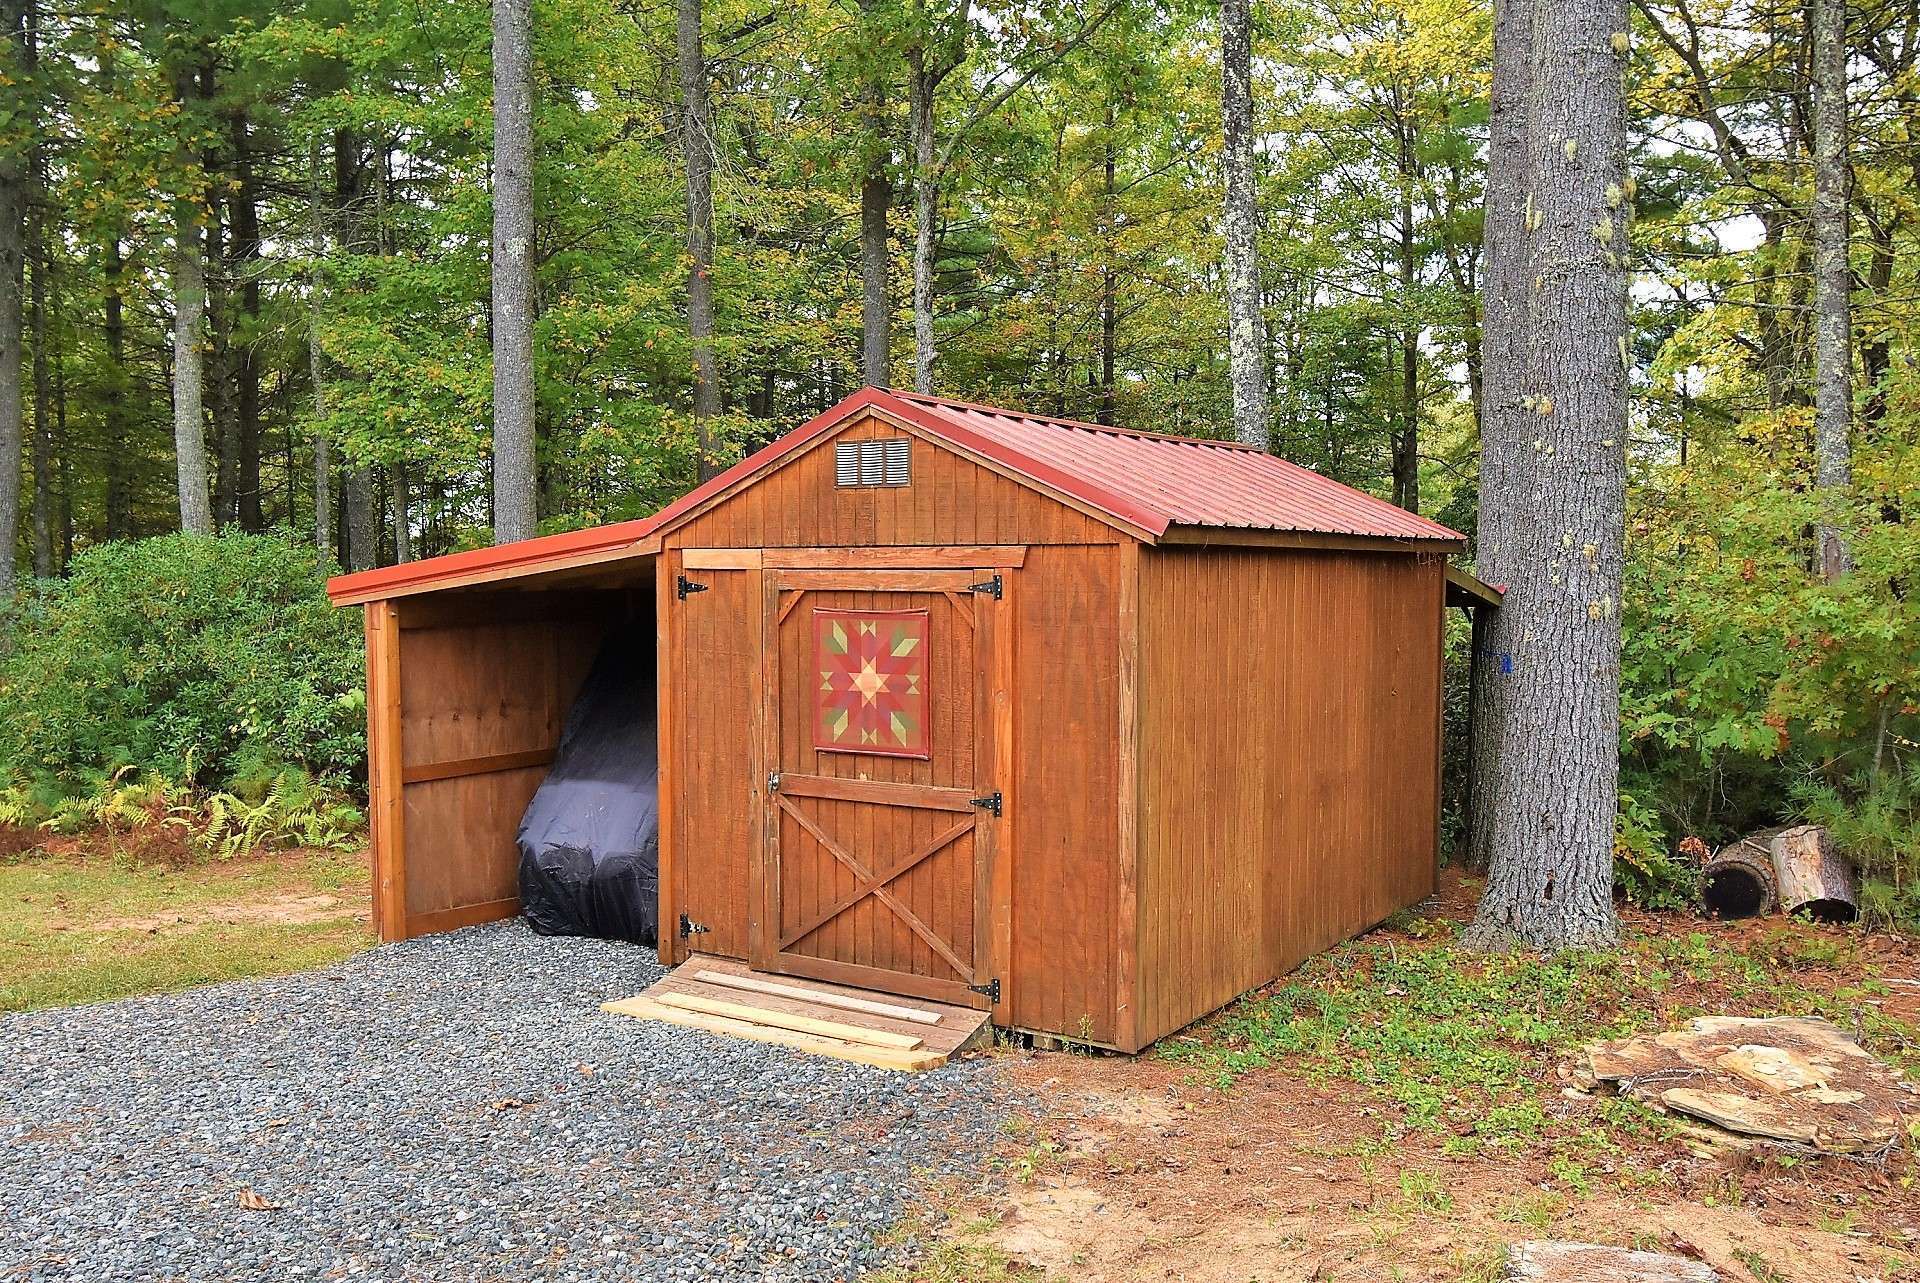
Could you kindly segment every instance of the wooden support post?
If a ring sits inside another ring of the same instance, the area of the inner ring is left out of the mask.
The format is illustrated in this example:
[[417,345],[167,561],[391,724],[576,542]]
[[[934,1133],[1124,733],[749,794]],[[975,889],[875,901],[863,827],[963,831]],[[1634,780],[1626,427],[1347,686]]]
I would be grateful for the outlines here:
[[373,852],[373,919],[376,932],[383,941],[407,939],[403,784],[400,702],[400,631],[396,604],[388,599],[365,604],[365,643],[368,680],[368,773],[370,838]]

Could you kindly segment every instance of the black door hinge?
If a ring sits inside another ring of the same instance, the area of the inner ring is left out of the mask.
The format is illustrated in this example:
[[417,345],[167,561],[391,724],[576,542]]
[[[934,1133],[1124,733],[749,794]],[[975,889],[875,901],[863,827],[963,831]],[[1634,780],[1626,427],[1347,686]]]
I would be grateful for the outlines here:
[[1001,990],[1000,981],[997,977],[982,985],[971,985],[967,986],[969,992],[988,997],[991,1004],[999,1004],[1001,996]]
[[683,940],[695,935],[710,932],[710,927],[693,921],[687,914],[682,913],[679,918],[679,935]]
[[1001,791],[997,790],[990,795],[971,799],[969,804],[974,807],[989,811],[996,817],[1001,817],[1003,808],[1003,799]]
[[1001,574],[997,573],[990,580],[969,585],[969,590],[974,593],[989,595],[997,601],[1003,598],[1003,587]]
[[691,594],[708,590],[709,585],[689,580],[683,573],[677,577],[676,594],[678,599],[683,601]]

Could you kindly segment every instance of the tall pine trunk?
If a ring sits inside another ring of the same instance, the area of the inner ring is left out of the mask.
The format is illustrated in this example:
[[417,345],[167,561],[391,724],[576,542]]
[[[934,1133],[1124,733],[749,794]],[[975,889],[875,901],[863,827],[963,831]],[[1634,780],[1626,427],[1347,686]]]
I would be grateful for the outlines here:
[[[1526,150],[1531,79],[1531,49],[1536,0],[1495,0],[1494,54],[1484,215],[1484,299],[1480,346],[1482,375],[1480,455],[1475,546],[1475,570],[1483,581],[1503,586],[1510,578],[1514,552],[1510,542],[1511,521],[1520,488],[1518,451],[1526,437],[1522,401],[1526,367],[1526,214],[1531,177]],[[1475,663],[1467,811],[1469,864],[1484,869],[1490,860],[1493,805],[1498,785],[1498,760],[1509,684],[1502,669],[1509,642],[1505,613],[1496,610],[1481,630],[1483,649]]]
[[[887,170],[891,144],[886,117],[886,86],[878,71],[867,72],[861,93],[863,167],[860,195],[860,253],[862,288],[862,326],[861,367],[863,382],[875,386],[891,385],[890,359],[891,308],[888,224],[893,197],[892,182]],[[862,13],[870,18],[878,0],[859,0]]]
[[934,266],[939,179],[936,169],[935,124],[935,98],[941,74],[932,55],[921,45],[910,51],[910,130],[914,153],[915,238],[913,258],[912,305],[915,346],[914,387],[921,394],[933,393],[933,368],[937,355],[934,321]]
[[[208,485],[204,419],[206,283],[199,192],[193,192],[174,200],[174,254],[172,288],[175,313],[173,331],[173,412],[178,500],[182,530],[210,536],[214,528]],[[176,94],[185,114],[191,119],[199,95],[198,76],[190,68],[176,75]],[[203,165],[184,142],[176,154],[181,182],[197,187]]]
[[[23,150],[9,141],[0,144],[0,616],[10,611],[16,581],[16,552],[21,493],[21,471],[24,421],[23,377],[24,267],[29,174]],[[5,39],[6,66],[16,73],[11,88],[17,94],[25,61],[26,20],[24,0],[5,0],[0,5],[0,39]]]
[[260,277],[262,244],[259,217],[259,183],[255,172],[251,128],[245,108],[236,109],[229,122],[229,145],[235,180],[229,196],[229,223],[232,233],[232,260],[238,280],[238,314],[233,345],[235,460],[235,520],[243,531],[258,532],[264,529],[261,476],[262,433],[261,426],[260,327],[262,300]]
[[1267,376],[1260,305],[1260,278],[1257,241],[1258,221],[1251,66],[1252,16],[1250,0],[1220,0],[1219,19],[1222,51],[1223,207],[1224,262],[1234,429],[1237,440],[1264,449],[1269,445]]
[[1397,163],[1399,190],[1398,263],[1400,298],[1403,319],[1398,345],[1400,376],[1398,403],[1399,418],[1392,453],[1393,503],[1410,511],[1419,512],[1419,406],[1418,357],[1420,330],[1414,319],[1418,259],[1415,235],[1413,195],[1413,123],[1404,117],[1395,123],[1398,133]]
[[1531,44],[1526,143],[1528,175],[1521,217],[1526,273],[1522,308],[1502,307],[1502,326],[1521,323],[1527,364],[1520,384],[1503,383],[1502,398],[1520,392],[1521,443],[1507,492],[1494,498],[1511,506],[1499,679],[1509,685],[1501,720],[1497,787],[1490,801],[1489,881],[1468,939],[1478,947],[1524,946],[1546,950],[1607,945],[1617,937],[1612,872],[1619,762],[1620,601],[1625,515],[1627,174],[1623,74],[1628,22],[1626,0],[1536,0]]
[[688,324],[694,362],[693,413],[695,418],[698,479],[705,481],[720,471],[711,443],[711,419],[720,412],[720,394],[713,341],[714,301],[711,273],[714,243],[712,190],[713,148],[706,65],[703,40],[701,0],[678,0],[677,50],[682,113],[681,137],[687,175],[686,211],[689,264],[687,295]]
[[531,28],[530,0],[493,0],[494,196],[492,239],[493,401],[493,508],[495,544],[527,539],[537,534],[535,408],[533,357],[533,256]]
[[1114,138],[1115,116],[1112,98],[1109,94],[1103,122],[1103,170],[1101,218],[1102,254],[1100,281],[1100,398],[1096,421],[1111,427],[1117,420],[1116,360],[1117,356],[1117,216],[1116,151]]
[[1817,531],[1816,567],[1824,580],[1837,580],[1852,568],[1852,553],[1843,523],[1852,483],[1851,462],[1852,381],[1847,146],[1846,0],[1813,0],[1812,70],[1815,123],[1815,184],[1813,210],[1815,317],[1815,433],[1816,483],[1821,499],[1821,518]]
[[321,337],[323,268],[328,249],[327,221],[323,197],[321,145],[317,132],[309,142],[308,171],[308,221],[309,251],[307,327],[308,358],[315,426],[312,444],[313,537],[316,550],[324,561],[333,558],[333,502],[331,492],[332,458],[326,427],[327,407],[325,361]]
[[132,509],[133,485],[128,397],[132,382],[126,359],[125,291],[126,271],[122,243],[117,232],[110,233],[105,249],[105,279],[103,333],[109,366],[102,410],[104,461],[104,535],[109,541],[133,536]]
[[[53,576],[55,565],[53,502],[53,402],[50,368],[47,276],[51,268],[46,233],[48,204],[47,160],[37,118],[28,163],[30,184],[25,264],[31,270],[30,323],[32,346],[33,423],[30,449],[33,477],[31,529],[34,575],[41,580]],[[24,22],[23,64],[26,85],[36,87],[39,65],[39,12],[36,0],[27,0]]]

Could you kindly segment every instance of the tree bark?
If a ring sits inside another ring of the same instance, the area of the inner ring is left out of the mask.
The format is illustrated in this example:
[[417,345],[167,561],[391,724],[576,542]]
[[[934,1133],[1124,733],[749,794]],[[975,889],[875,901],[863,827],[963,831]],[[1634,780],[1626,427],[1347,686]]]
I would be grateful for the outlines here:
[[535,408],[533,357],[533,259],[531,27],[530,0],[492,0],[494,116],[494,199],[492,241],[493,405],[493,506],[495,544],[527,539],[537,534]]
[[1100,400],[1096,421],[1111,427],[1117,422],[1116,360],[1117,356],[1117,260],[1118,255],[1116,185],[1116,150],[1113,136],[1115,116],[1112,100],[1108,97],[1103,124],[1102,246],[1100,294]]
[[[175,245],[172,287],[175,311],[173,331],[173,410],[177,484],[181,529],[191,533],[212,535],[214,527],[208,487],[204,418],[204,327],[206,307],[206,285],[201,232],[201,203],[197,192],[174,200]],[[192,69],[176,75],[176,93],[183,110],[191,117],[199,94],[198,77]],[[180,180],[192,184],[202,172],[201,162],[184,143],[177,154]]]
[[711,420],[720,411],[720,392],[713,341],[714,301],[711,274],[714,241],[712,189],[713,150],[707,68],[704,54],[701,0],[678,0],[677,44],[682,113],[681,136],[687,174],[686,209],[689,262],[687,312],[694,367],[692,406],[695,423],[698,479],[706,481],[720,470],[711,445]]
[[[1520,443],[1524,440],[1523,382],[1525,378],[1526,214],[1531,177],[1526,150],[1531,79],[1530,53],[1537,0],[1496,0],[1493,68],[1484,213],[1484,299],[1481,332],[1481,432],[1475,546],[1475,571],[1484,582],[1505,585],[1512,574],[1511,520],[1519,492]],[[1491,857],[1491,837],[1508,682],[1504,671],[1511,640],[1504,611],[1496,610],[1483,630],[1486,649],[1475,666],[1467,816],[1469,865],[1485,869]]]
[[32,210],[29,216],[27,256],[31,266],[30,325],[32,344],[33,423],[31,441],[33,483],[31,523],[33,568],[36,578],[46,579],[54,575],[55,553],[53,538],[53,418],[50,367],[47,285],[49,257],[45,234],[45,195],[44,160],[37,148],[32,162],[33,178]]
[[1851,347],[1848,174],[1846,148],[1846,17],[1844,0],[1814,0],[1812,53],[1815,126],[1813,223],[1815,291],[1815,432],[1816,486],[1822,503],[1816,536],[1817,569],[1824,580],[1835,581],[1852,569],[1853,558],[1845,527],[1845,514],[1851,490],[1852,359]]
[[910,53],[910,129],[914,150],[915,238],[913,258],[912,303],[915,344],[914,390],[926,396],[933,392],[933,368],[937,354],[934,321],[934,258],[939,179],[936,169],[935,124],[935,97],[942,72],[933,56],[923,47],[917,45]]
[[[861,114],[865,133],[863,143],[864,163],[860,195],[860,250],[862,285],[862,374],[865,384],[882,387],[891,385],[890,358],[891,305],[888,222],[893,196],[892,183],[887,171],[891,145],[886,122],[885,84],[878,73],[869,73],[862,90]],[[863,15],[871,15],[877,0],[859,0]]]
[[259,217],[259,183],[254,169],[251,129],[245,107],[234,111],[229,122],[230,153],[236,182],[229,196],[229,223],[232,233],[232,264],[238,280],[239,314],[232,351],[235,386],[235,520],[242,530],[255,533],[264,529],[261,480],[261,433],[260,324],[262,300],[260,278],[262,244]]
[[359,571],[373,568],[378,562],[381,523],[374,497],[374,484],[371,469],[365,465],[347,469],[344,485],[344,496],[348,571]]
[[[16,585],[16,551],[20,509],[24,415],[23,386],[24,265],[29,178],[23,150],[11,145],[0,146],[0,616],[9,612]],[[25,61],[26,25],[25,0],[5,0],[0,5],[0,39],[7,41],[7,63],[18,69]]]
[[1219,17],[1222,50],[1223,208],[1224,263],[1234,430],[1237,440],[1266,450],[1269,444],[1267,376],[1262,334],[1257,237],[1258,218],[1255,161],[1251,55],[1252,17],[1250,0],[1220,0]]
[[1398,399],[1399,422],[1395,436],[1392,463],[1394,504],[1413,512],[1419,512],[1419,409],[1418,364],[1420,328],[1414,321],[1414,296],[1418,267],[1415,236],[1413,192],[1413,123],[1403,116],[1396,122],[1399,193],[1398,260],[1400,303],[1403,319],[1399,340],[1400,385]]
[[126,275],[121,241],[116,233],[109,236],[105,252],[105,287],[103,329],[109,369],[102,414],[104,433],[104,536],[109,540],[132,537],[132,497],[133,481],[129,451],[128,392],[132,380],[126,364],[124,302]]
[[415,555],[411,529],[412,518],[409,485],[404,465],[396,464],[388,469],[388,481],[390,512],[396,563],[405,563],[414,560]]
[[324,352],[321,340],[322,286],[321,266],[327,254],[326,220],[322,195],[320,140],[317,133],[309,144],[309,197],[308,346],[308,357],[315,423],[313,435],[313,535],[315,547],[323,561],[333,559],[333,507],[331,493],[331,450],[325,427],[327,412]]
[[1502,323],[1523,321],[1527,360],[1521,400],[1526,435],[1517,491],[1502,497],[1513,506],[1502,643],[1509,660],[1496,792],[1491,802],[1490,878],[1468,940],[1479,948],[1518,945],[1546,950],[1604,946],[1617,938],[1612,871],[1619,766],[1620,594],[1624,551],[1628,201],[1623,73],[1628,46],[1626,0],[1537,0],[1531,46],[1527,155],[1531,178],[1521,216],[1526,248],[1525,310],[1506,308]]
[[[31,269],[30,322],[32,345],[33,423],[31,441],[33,488],[31,527],[34,576],[42,580],[54,575],[55,555],[53,540],[53,417],[50,369],[47,281],[50,263],[46,234],[47,202],[47,167],[39,120],[33,122],[34,139],[28,161],[30,187],[25,261]],[[36,86],[39,64],[38,50],[39,16],[36,0],[27,0],[24,17],[23,68],[30,91]]]

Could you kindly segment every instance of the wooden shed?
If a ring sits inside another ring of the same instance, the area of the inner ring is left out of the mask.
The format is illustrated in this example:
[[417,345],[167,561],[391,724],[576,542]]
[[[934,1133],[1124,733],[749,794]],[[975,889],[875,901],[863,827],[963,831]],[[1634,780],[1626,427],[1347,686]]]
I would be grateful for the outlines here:
[[648,519],[341,577],[329,585],[334,601],[366,608],[376,922],[390,940],[514,913],[515,825],[552,756],[562,718],[611,624],[650,619],[659,653],[662,960],[719,954],[761,970],[976,1006],[1000,1025],[1134,1051],[1431,893],[1437,864],[1443,614],[1454,531],[1256,450],[867,388]]

